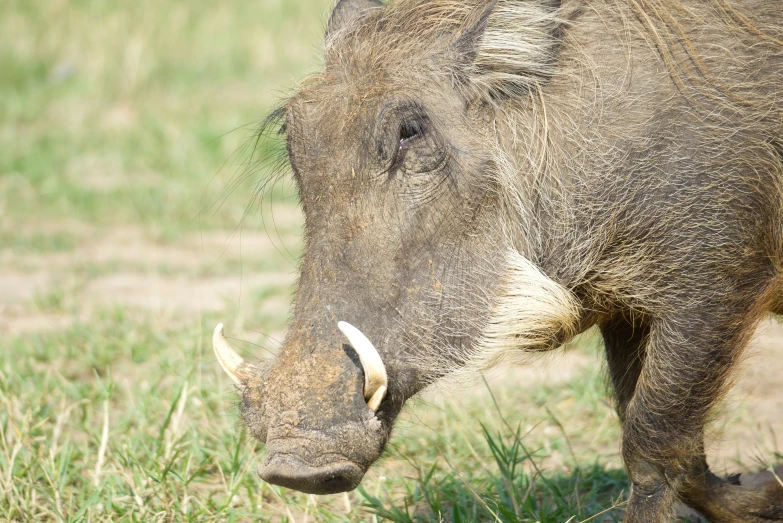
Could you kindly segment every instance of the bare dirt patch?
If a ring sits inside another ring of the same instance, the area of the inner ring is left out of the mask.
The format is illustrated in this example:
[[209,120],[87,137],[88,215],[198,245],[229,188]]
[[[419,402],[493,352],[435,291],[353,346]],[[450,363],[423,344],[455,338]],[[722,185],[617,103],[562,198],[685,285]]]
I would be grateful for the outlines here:
[[59,330],[65,329],[71,324],[73,320],[72,316],[65,314],[52,314],[40,313],[35,315],[21,314],[8,314],[8,316],[0,319],[0,328],[6,334],[17,335],[29,332],[35,332]]
[[44,272],[29,274],[13,271],[2,271],[0,274],[0,311],[8,311],[6,310],[17,308],[33,299],[37,291],[46,287],[50,281],[50,276]]
[[[298,238],[287,235],[276,237],[264,232],[213,231],[202,234],[191,234],[183,237],[176,242],[156,241],[153,237],[159,233],[134,227],[119,227],[105,230],[77,227],[73,230],[77,243],[76,247],[65,252],[45,253],[20,253],[8,248],[0,248],[0,265],[15,267],[29,272],[38,271],[49,273],[86,264],[112,263],[146,267],[170,266],[181,270],[196,267],[218,266],[222,260],[245,259],[249,261],[271,257],[278,258],[285,263],[290,256],[285,249],[294,249],[298,244]],[[54,228],[54,233],[69,231],[66,227]]]
[[747,470],[763,467],[771,452],[783,450],[783,323],[771,318],[761,325],[738,373],[736,385],[727,399],[721,413],[723,418],[730,421],[723,427],[718,426],[713,445],[709,447],[712,467],[718,470],[732,471],[739,466]]
[[242,295],[271,286],[290,285],[294,280],[294,275],[290,272],[269,272],[260,274],[240,277],[206,278],[195,279],[186,277],[125,273],[120,273],[96,279],[88,284],[83,295],[87,302],[96,306],[115,305],[127,306],[157,311],[175,310],[181,313],[198,313],[206,311],[219,311],[225,309],[227,303],[240,303]]
[[[155,234],[140,228],[126,227],[103,230],[80,225],[52,224],[52,232],[72,232],[77,239],[75,248],[61,252],[18,252],[11,248],[0,249],[0,327],[7,332],[19,333],[65,328],[77,317],[88,316],[92,311],[109,306],[122,306],[156,312],[176,311],[179,315],[197,315],[204,312],[239,308],[250,296],[265,289],[286,289],[295,279],[293,255],[285,249],[295,250],[299,240],[289,234],[273,237],[265,232],[214,231],[209,233],[188,235],[175,242],[155,240]],[[266,312],[285,314],[289,305],[272,296],[261,304]],[[282,219],[288,223],[296,219],[296,213],[290,213]],[[265,270],[243,270],[263,263]],[[236,272],[226,271],[225,267],[239,267]],[[44,226],[37,226],[33,232],[44,230]]]

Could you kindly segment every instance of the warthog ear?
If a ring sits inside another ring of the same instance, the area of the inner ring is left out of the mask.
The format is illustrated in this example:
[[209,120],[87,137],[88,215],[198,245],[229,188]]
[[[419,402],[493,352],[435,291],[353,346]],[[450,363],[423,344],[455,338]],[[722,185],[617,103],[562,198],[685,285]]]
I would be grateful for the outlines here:
[[466,63],[473,62],[479,49],[479,45],[485,33],[490,16],[498,4],[498,0],[493,0],[477,14],[479,16],[471,19],[461,33],[455,45],[455,49],[459,52]]
[[536,84],[541,84],[554,74],[561,37],[560,0],[492,0],[469,18],[454,44],[454,49],[457,54],[459,76],[471,83],[484,89],[493,97],[507,95],[514,96]]
[[376,10],[382,9],[384,5],[380,0],[340,0],[335,7],[329,19],[327,26],[326,37],[343,28],[348,23],[353,20],[359,19],[371,13]]

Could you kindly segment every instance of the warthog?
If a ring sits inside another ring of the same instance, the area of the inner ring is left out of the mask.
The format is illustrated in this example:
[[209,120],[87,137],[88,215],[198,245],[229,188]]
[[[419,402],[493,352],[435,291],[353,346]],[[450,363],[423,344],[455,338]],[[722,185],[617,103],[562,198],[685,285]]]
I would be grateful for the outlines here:
[[254,437],[266,442],[267,458],[259,473],[268,482],[320,495],[353,489],[380,454],[404,402],[439,377],[462,370],[487,367],[509,355],[553,349],[593,325],[600,327],[623,434],[622,453],[632,485],[625,522],[668,522],[677,498],[717,521],[783,521],[783,488],[745,489],[710,473],[704,453],[704,428],[758,322],[769,311],[783,313],[783,7],[779,0],[562,0],[340,0],[327,24],[324,71],[308,79],[266,124],[280,122],[305,217],[305,248],[290,329],[277,358],[264,364],[244,361],[227,345],[219,325],[213,339],[219,362],[235,381],[241,396],[241,415]]

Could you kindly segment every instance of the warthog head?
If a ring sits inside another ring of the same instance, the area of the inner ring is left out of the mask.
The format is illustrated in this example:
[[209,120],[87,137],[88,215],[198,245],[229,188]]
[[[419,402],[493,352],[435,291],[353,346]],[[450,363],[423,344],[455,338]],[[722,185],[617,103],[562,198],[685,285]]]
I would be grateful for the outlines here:
[[[266,442],[267,458],[259,473],[265,481],[311,493],[332,493],[354,489],[387,443],[393,422],[406,400],[437,378],[467,365],[491,363],[504,347],[550,348],[572,333],[578,313],[574,298],[562,285],[545,276],[530,260],[530,246],[536,243],[534,225],[525,230],[524,186],[509,192],[506,178],[520,167],[502,149],[496,115],[506,97],[534,97],[536,88],[550,77],[557,45],[557,10],[546,2],[485,1],[459,2],[405,0],[385,5],[376,0],[341,0],[330,17],[325,42],[325,71],[307,80],[282,109],[288,154],[305,216],[305,248],[290,330],[277,358],[265,365],[243,361],[225,342],[220,325],[213,336],[218,359],[240,388],[242,417],[254,437]],[[509,57],[508,46],[528,52]]]

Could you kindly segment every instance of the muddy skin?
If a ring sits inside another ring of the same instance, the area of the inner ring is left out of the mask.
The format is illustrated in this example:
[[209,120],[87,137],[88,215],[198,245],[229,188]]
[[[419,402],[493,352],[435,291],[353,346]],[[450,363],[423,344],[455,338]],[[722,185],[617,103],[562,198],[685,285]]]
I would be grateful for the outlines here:
[[[570,0],[430,0],[340,0],[329,22],[324,46],[325,70],[306,80],[277,115],[287,137],[287,152],[305,215],[305,248],[290,331],[275,361],[237,366],[242,416],[253,436],[267,443],[267,458],[259,473],[267,481],[306,492],[325,494],[353,489],[382,451],[404,402],[439,377],[491,365],[509,355],[552,349],[596,323],[604,336],[609,374],[623,428],[622,454],[633,486],[624,522],[647,523],[671,521],[675,500],[686,502],[712,521],[783,522],[783,489],[770,484],[747,489],[712,475],[704,453],[704,425],[726,388],[756,325],[769,312],[783,313],[783,196],[783,11],[778,0]],[[336,327],[339,320],[355,325],[372,342],[388,373],[388,392],[375,413],[365,402],[363,368],[353,347]]]

